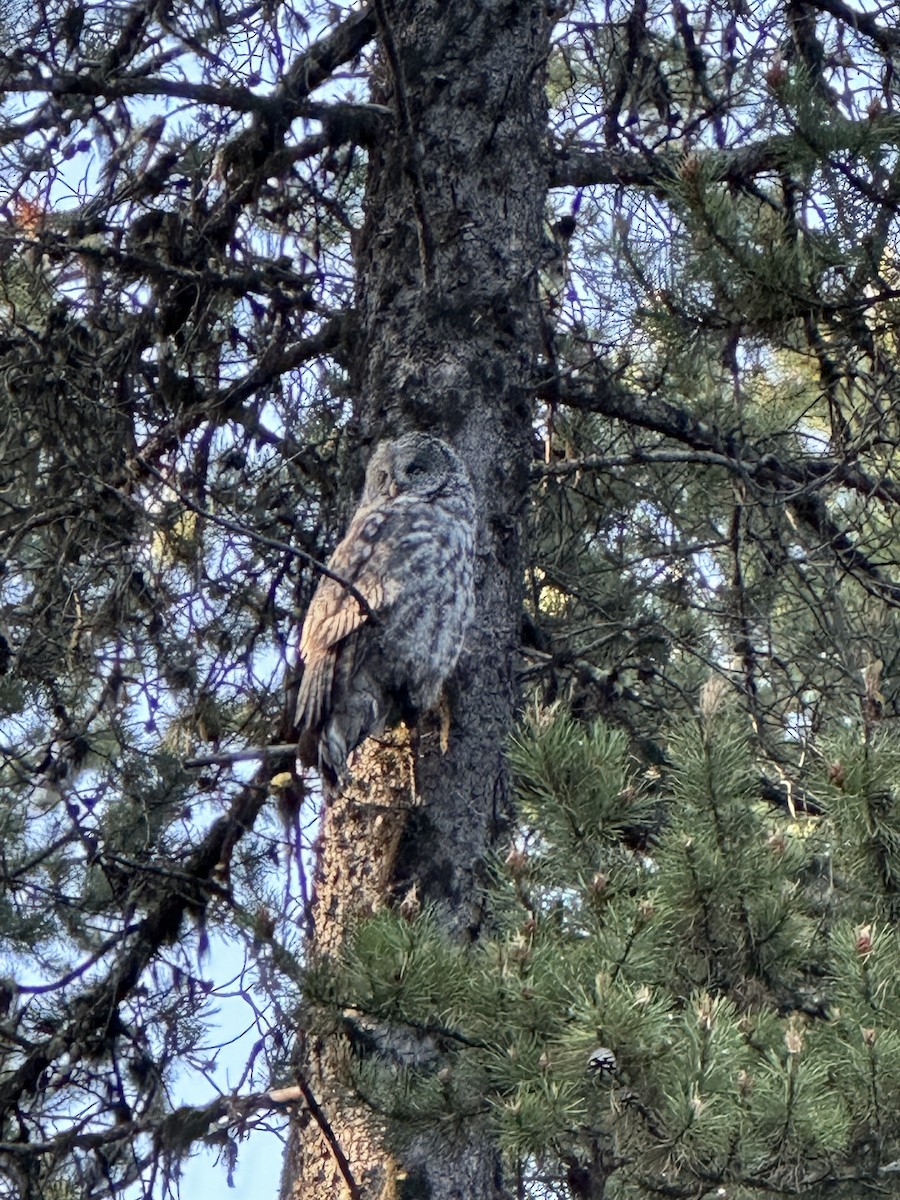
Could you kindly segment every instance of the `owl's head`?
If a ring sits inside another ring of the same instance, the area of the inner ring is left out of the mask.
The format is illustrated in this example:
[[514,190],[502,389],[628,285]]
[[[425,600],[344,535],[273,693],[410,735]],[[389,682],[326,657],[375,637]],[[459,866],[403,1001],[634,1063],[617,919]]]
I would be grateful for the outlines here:
[[452,495],[460,491],[471,492],[471,484],[465,467],[458,455],[447,443],[436,437],[415,431],[394,440],[381,442],[376,448],[367,468],[363,501],[370,502],[405,494],[431,500],[441,494]]

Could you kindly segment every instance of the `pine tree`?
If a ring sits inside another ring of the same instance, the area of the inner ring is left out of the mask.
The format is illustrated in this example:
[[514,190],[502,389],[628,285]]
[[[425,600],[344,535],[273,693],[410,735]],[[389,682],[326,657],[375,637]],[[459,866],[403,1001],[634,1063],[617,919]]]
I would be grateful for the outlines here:
[[[688,1195],[715,1185],[739,1197],[876,1186],[889,1192],[900,1140],[896,1076],[900,1029],[893,979],[899,966],[888,849],[896,830],[884,798],[898,783],[892,748],[846,739],[841,758],[818,781],[829,815],[776,811],[760,795],[746,716],[738,714],[718,678],[703,687],[696,716],[679,722],[668,739],[666,767],[640,772],[624,735],[599,722],[586,728],[560,712],[541,712],[511,748],[523,827],[497,871],[491,902],[495,928],[475,948],[462,952],[427,911],[410,920],[387,912],[362,927],[339,975],[310,981],[326,1015],[337,999],[354,1020],[427,1032],[443,1050],[441,1069],[415,1072],[402,1063],[348,1065],[345,1084],[385,1117],[399,1146],[417,1128],[451,1130],[464,1112],[482,1112],[526,1193],[645,1197],[670,1191]],[[871,819],[874,798],[882,797],[877,828]]]
[[[318,4],[48,3],[0,12],[2,207],[0,211],[0,825],[0,1193],[14,1197],[167,1195],[192,1151],[207,1148],[240,1180],[242,1138],[272,1125],[288,1135],[284,1196],[573,1196],[896,1192],[896,927],[897,503],[897,35],[887,15],[824,0],[748,6],[379,0],[356,10]],[[479,497],[478,618],[449,691],[450,747],[442,753],[439,716],[362,749],[348,785],[327,804],[293,757],[296,627],[345,521],[374,441],[414,426],[448,436],[467,460]],[[243,1067],[226,1078],[216,1011],[232,1005],[253,1030]]]

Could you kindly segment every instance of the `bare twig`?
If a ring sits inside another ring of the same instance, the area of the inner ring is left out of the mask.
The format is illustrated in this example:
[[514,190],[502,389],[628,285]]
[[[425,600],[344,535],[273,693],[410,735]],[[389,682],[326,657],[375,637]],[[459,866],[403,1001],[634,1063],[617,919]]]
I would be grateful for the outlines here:
[[199,505],[154,467],[138,455],[135,460],[144,471],[166,486],[190,511],[223,529],[279,551],[299,558],[311,565],[318,573],[332,579],[347,591],[356,601],[366,618],[377,624],[380,619],[362,593],[351,583],[312,555],[300,548],[256,532],[251,528],[220,516]]
[[215,753],[210,755],[185,759],[182,765],[187,769],[217,765],[227,765],[238,762],[260,760],[296,752],[296,743],[289,743],[258,747],[250,747],[235,751]]
[[362,1194],[352,1175],[349,1162],[324,1112],[319,1105],[309,1085],[303,1076],[298,1075],[298,1086],[308,1109],[319,1128],[327,1144],[345,1184],[350,1200],[361,1200]]

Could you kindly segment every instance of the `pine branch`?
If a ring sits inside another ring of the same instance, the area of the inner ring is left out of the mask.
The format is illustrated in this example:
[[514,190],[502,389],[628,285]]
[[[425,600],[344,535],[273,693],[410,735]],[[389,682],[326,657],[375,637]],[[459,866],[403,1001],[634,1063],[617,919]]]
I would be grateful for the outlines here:
[[[246,87],[204,83],[189,79],[149,78],[145,71],[131,75],[111,72],[108,61],[94,64],[80,63],[78,71],[57,73],[48,77],[37,76],[31,68],[13,56],[0,56],[0,75],[4,92],[32,94],[43,91],[59,100],[68,96],[120,98],[132,97],[166,97],[279,119],[289,112],[299,116],[297,107],[314,90],[328,80],[335,69],[359,53],[376,34],[376,23],[371,9],[364,8],[351,15],[295,59],[276,88],[270,94],[258,94]],[[55,108],[45,114],[48,124],[57,122],[58,116]],[[14,126],[15,136],[20,137],[23,126]],[[32,131],[40,126],[30,121]]]
[[252,827],[267,798],[267,788],[251,782],[234,799],[229,811],[214,822],[196,851],[181,865],[182,883],[177,890],[163,884],[148,905],[146,916],[137,924],[129,940],[104,979],[88,988],[70,1003],[71,1018],[53,1035],[31,1046],[20,1065],[0,1082],[0,1113],[11,1113],[24,1095],[33,1093],[38,1089],[42,1073],[54,1062],[66,1055],[76,1062],[83,1047],[115,1026],[113,1017],[119,1007],[130,995],[146,969],[162,947],[176,937],[186,914],[204,911],[211,895],[219,890],[214,878],[222,863],[227,863],[237,843]]
[[0,1153],[15,1156],[47,1155],[60,1158],[76,1149],[89,1150],[131,1141],[140,1136],[151,1133],[163,1151],[174,1143],[183,1151],[194,1142],[221,1134],[230,1127],[244,1124],[252,1115],[269,1112],[286,1112],[305,1104],[313,1116],[320,1110],[306,1081],[302,1079],[298,1084],[245,1095],[233,1094],[220,1096],[206,1105],[178,1107],[161,1121],[156,1114],[144,1120],[122,1122],[101,1130],[69,1130],[42,1142],[32,1141],[0,1142]]
[[247,525],[232,521],[194,502],[189,495],[177,487],[171,479],[164,476],[148,462],[139,457],[135,460],[146,475],[165,485],[189,510],[213,525],[289,556],[298,558],[310,565],[318,574],[331,579],[347,591],[356,601],[362,613],[374,624],[380,624],[381,619],[361,592],[348,580],[332,570],[324,563],[298,546],[263,535]]
[[855,10],[841,0],[807,0],[809,7],[830,15],[844,22],[868,37],[882,50],[888,52],[900,48],[900,29],[886,27],[879,25],[874,14]]
[[310,47],[291,64],[286,73],[280,88],[285,94],[295,98],[307,95],[327,80],[336,68],[356,56],[376,35],[377,23],[371,6],[365,6],[342,21],[326,36]]
[[[550,186],[554,188],[599,185],[623,185],[643,187],[667,193],[674,184],[681,186],[681,174],[685,161],[684,154],[659,153],[650,156],[613,150],[599,151],[587,144],[566,141],[557,143],[552,152]],[[807,160],[818,151],[800,134],[776,134],[769,138],[729,150],[692,151],[691,159],[706,182],[750,186],[755,177],[796,169],[798,162]],[[829,137],[834,140],[834,149],[855,147],[861,144],[895,148],[900,134],[900,122],[893,114],[882,114],[864,122],[842,121],[829,129]]]
[[183,760],[182,765],[186,769],[217,765],[229,765],[240,762],[266,759],[296,753],[297,748],[296,743],[280,743],[272,745],[257,747],[248,747],[241,750],[217,753]]
[[[596,364],[590,364],[595,373],[594,387],[569,386],[566,379],[555,379],[538,391],[549,402],[562,403],[583,411],[599,413],[660,434],[691,447],[696,452],[716,456],[709,465],[722,466],[759,487],[781,493],[780,497],[862,585],[894,607],[900,607],[900,585],[892,580],[856,546],[852,537],[832,520],[819,493],[824,486],[839,485],[892,506],[900,504],[900,486],[885,478],[875,479],[848,462],[826,457],[791,462],[757,447],[734,432],[726,434],[667,401],[630,391]],[[582,470],[589,460],[582,460]]]
[[336,313],[317,332],[286,347],[275,346],[242,377],[210,393],[195,380],[190,380],[192,401],[187,413],[158,432],[140,447],[140,453],[128,460],[123,477],[108,481],[112,487],[129,487],[133,478],[143,478],[147,464],[154,464],[179,445],[194,430],[211,422],[218,424],[233,421],[243,426],[261,441],[279,447],[285,460],[301,465],[308,475],[316,476],[315,464],[306,447],[299,445],[288,432],[278,436],[265,429],[256,413],[243,409],[244,402],[269,386],[283,375],[316,358],[328,356],[336,357],[347,331],[348,317]]

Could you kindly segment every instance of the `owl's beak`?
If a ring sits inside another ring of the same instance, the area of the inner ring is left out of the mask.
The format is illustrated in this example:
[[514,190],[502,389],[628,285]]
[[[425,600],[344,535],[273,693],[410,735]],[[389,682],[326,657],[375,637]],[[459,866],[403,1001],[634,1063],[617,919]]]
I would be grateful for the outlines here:
[[398,486],[396,480],[389,485],[388,494],[391,499],[396,498],[399,492]]

